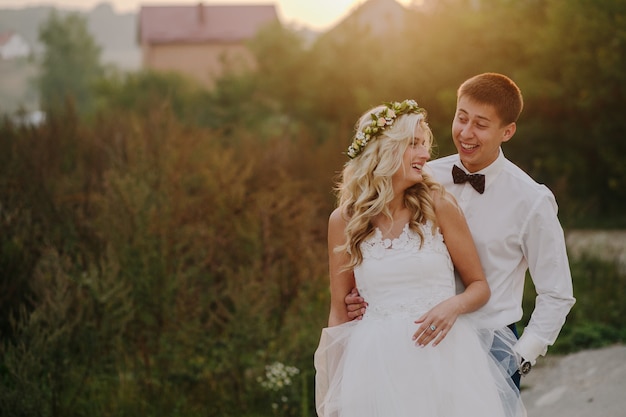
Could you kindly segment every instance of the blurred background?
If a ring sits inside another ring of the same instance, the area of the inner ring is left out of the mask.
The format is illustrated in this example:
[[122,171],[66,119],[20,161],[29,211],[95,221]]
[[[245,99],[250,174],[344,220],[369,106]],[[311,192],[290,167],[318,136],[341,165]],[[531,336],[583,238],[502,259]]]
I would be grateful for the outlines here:
[[[510,76],[523,90],[525,105],[514,139],[502,146],[506,156],[555,193],[567,239],[577,301],[550,356],[626,342],[622,318],[626,313],[626,121],[626,0],[442,0],[420,1],[368,0],[355,3],[340,19],[322,30],[285,20],[276,4],[162,3],[120,13],[106,2],[84,11],[48,6],[0,8],[0,416],[315,416],[313,354],[327,319],[329,301],[326,240],[327,219],[335,204],[333,185],[344,162],[357,116],[379,102],[412,98],[427,109],[437,144],[433,158],[454,153],[450,133],[457,85],[472,75],[493,70]],[[527,279],[524,323],[534,303],[532,283]]]

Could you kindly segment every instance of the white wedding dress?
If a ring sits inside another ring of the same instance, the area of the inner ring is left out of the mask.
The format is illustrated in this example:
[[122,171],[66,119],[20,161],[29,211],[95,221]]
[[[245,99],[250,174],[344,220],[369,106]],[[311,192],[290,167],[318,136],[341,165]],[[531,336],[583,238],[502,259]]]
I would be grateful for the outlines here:
[[361,245],[364,260],[355,270],[356,283],[360,293],[369,304],[363,319],[324,329],[315,356],[316,380],[316,406],[319,417],[518,417],[526,415],[520,397],[509,376],[517,367],[517,356],[507,355],[508,361],[499,362],[489,353],[495,337],[504,350],[509,350],[516,338],[508,329],[495,331],[485,329],[477,330],[481,323],[469,316],[460,316],[444,340],[437,346],[417,347],[411,337],[419,326],[413,321],[437,304],[455,294],[455,282],[453,266],[442,236],[438,231],[432,233],[430,224],[421,227],[425,240],[420,248],[420,236],[407,225],[396,240],[383,239],[379,229]]

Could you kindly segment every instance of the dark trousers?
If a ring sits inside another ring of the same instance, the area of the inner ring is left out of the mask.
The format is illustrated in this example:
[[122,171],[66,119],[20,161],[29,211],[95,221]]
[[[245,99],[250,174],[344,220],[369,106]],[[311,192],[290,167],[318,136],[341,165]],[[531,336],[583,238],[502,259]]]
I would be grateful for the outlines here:
[[[508,362],[510,359],[508,352],[507,354],[508,349],[502,349],[502,347],[498,345],[498,341],[497,338],[491,348],[491,353],[495,359],[501,362]],[[513,382],[519,391],[520,389],[520,385],[521,375],[518,370],[510,376]],[[516,338],[519,338],[519,335],[517,331],[516,324],[514,323],[506,327],[508,327],[513,332]]]
[[[511,374],[511,378],[518,389],[519,390],[520,389],[521,375],[518,369],[512,376]],[[508,326],[512,331],[516,337],[516,338],[520,338],[515,323],[513,323]]]

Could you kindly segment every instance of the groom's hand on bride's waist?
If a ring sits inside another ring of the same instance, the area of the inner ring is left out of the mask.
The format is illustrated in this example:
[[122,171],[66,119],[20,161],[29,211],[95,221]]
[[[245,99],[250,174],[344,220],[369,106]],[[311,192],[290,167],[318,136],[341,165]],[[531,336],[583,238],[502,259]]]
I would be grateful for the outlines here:
[[344,299],[349,318],[352,320],[360,320],[365,312],[367,304],[361,296],[356,288],[353,288],[351,292]]

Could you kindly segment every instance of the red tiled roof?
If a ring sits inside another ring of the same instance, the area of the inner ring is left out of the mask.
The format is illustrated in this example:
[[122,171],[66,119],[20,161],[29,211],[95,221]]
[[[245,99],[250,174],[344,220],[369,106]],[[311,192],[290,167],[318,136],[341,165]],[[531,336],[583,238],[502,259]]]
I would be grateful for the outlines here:
[[138,39],[140,43],[199,42],[212,41],[237,41],[253,38],[261,27],[278,19],[275,5],[204,5],[200,3],[192,6],[142,6],[139,13]]

